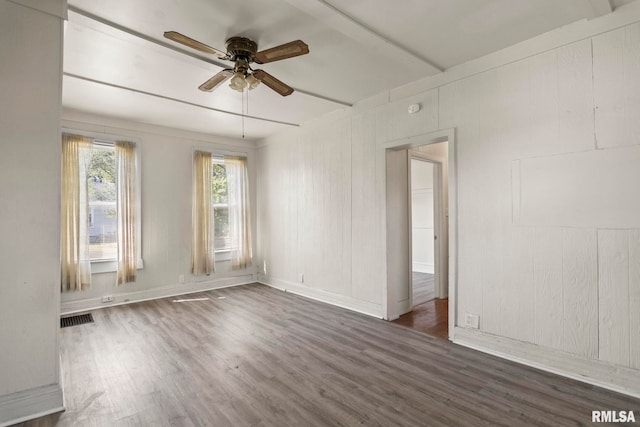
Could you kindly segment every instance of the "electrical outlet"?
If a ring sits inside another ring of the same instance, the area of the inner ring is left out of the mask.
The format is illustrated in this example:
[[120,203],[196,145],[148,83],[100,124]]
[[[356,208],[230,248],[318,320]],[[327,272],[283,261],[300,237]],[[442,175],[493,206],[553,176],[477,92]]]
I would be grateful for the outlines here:
[[298,282],[300,283],[304,283],[304,274],[302,273],[301,272],[298,276]]
[[115,299],[113,295],[106,295],[102,297],[101,301],[102,303],[106,303],[113,302]]
[[474,314],[470,313],[465,313],[465,319],[464,326],[469,328],[478,329],[479,329],[479,315]]
[[180,274],[179,277],[179,283],[181,284],[185,283],[185,278],[184,274]]

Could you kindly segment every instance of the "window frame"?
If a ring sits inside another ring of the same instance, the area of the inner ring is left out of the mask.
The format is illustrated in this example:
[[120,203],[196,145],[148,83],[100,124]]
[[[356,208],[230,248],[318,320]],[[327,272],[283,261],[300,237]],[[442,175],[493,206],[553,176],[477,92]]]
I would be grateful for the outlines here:
[[[140,138],[136,137],[94,132],[81,130],[70,128],[62,128],[61,134],[66,133],[80,135],[92,139],[92,146],[115,147],[116,141],[129,141],[135,143],[136,147],[136,187],[137,189],[136,194],[135,207],[137,212],[136,237],[138,259],[137,262],[137,269],[145,268],[142,255],[142,228],[141,189],[141,142]],[[97,274],[117,271],[117,259],[95,259],[91,261],[91,274]]]

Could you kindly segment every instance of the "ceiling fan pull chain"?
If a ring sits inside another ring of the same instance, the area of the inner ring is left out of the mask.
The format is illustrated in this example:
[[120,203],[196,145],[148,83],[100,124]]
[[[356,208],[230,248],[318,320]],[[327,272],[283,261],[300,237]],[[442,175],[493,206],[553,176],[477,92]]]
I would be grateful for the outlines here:
[[244,140],[245,136],[245,93],[247,93],[247,92],[246,88],[242,93],[242,137]]

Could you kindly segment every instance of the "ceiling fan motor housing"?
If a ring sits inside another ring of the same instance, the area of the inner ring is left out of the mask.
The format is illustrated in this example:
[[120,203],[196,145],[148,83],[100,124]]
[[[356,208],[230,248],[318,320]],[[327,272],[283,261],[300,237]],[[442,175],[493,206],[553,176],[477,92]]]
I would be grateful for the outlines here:
[[253,58],[257,51],[257,43],[250,39],[243,37],[230,37],[226,42],[227,55],[234,61],[238,59],[243,59],[249,62],[253,62]]

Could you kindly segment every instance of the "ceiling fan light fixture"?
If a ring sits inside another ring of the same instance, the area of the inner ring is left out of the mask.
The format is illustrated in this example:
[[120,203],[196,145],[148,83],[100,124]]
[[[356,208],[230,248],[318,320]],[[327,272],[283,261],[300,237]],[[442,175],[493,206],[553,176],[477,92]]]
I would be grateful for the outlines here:
[[247,75],[245,80],[248,86],[248,89],[251,90],[255,89],[260,83],[261,82],[252,75],[254,74],[250,74],[248,75]]
[[242,93],[247,86],[247,82],[243,73],[241,72],[236,72],[230,81],[229,87],[234,90]]

